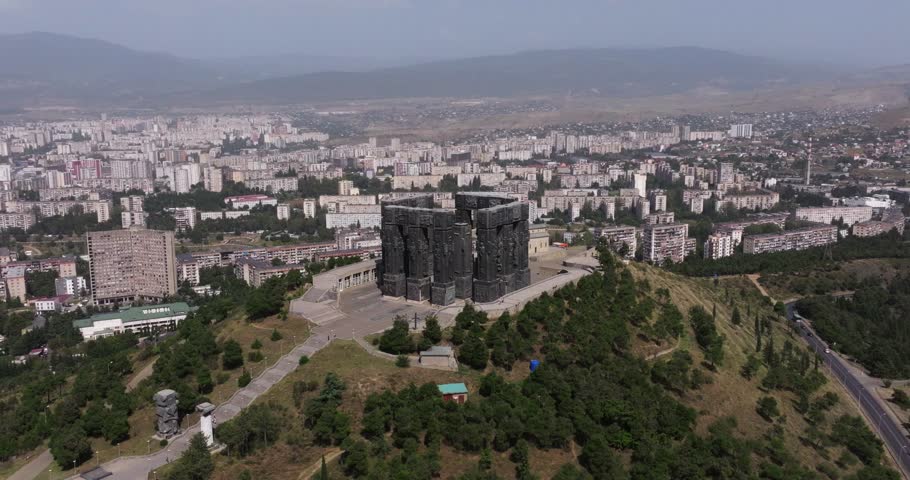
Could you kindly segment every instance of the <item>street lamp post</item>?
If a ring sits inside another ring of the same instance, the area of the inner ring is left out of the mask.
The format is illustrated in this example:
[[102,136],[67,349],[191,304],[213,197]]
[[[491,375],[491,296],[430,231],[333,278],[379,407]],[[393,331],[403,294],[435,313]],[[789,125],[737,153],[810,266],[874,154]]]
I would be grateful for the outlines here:
[[150,454],[150,439],[147,439],[147,455]]

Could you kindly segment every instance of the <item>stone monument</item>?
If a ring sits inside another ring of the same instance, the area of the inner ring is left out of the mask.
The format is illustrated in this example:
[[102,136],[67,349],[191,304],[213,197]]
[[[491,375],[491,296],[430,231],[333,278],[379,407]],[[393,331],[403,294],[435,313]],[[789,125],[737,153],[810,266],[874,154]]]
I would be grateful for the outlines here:
[[177,393],[169,388],[156,393],[153,398],[156,406],[157,428],[157,435],[162,438],[169,438],[179,432],[179,415],[177,409],[179,402]]
[[[527,247],[529,240],[528,225],[529,207],[506,195],[491,193],[457,193],[455,197],[456,210],[434,209],[432,194],[422,194],[382,202],[382,222],[381,233],[383,257],[380,267],[380,284],[383,295],[415,301],[429,300],[432,304],[449,305],[457,298],[486,302],[493,301],[510,292],[528,286],[530,281]],[[476,255],[474,249],[474,230],[476,230]]]
[[205,402],[197,405],[196,410],[201,413],[200,420],[200,428],[207,445],[210,448],[214,447],[213,424],[213,413],[215,409],[214,405],[208,402]]

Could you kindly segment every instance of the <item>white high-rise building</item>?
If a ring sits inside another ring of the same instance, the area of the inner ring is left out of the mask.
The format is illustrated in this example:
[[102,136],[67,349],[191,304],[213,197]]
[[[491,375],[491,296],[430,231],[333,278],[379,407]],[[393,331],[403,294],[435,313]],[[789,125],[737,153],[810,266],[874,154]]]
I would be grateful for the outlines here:
[[303,199],[303,213],[305,218],[315,218],[316,214],[316,199]]
[[732,256],[734,249],[734,240],[732,235],[728,232],[710,234],[704,245],[704,258],[714,260],[726,257]]
[[144,197],[139,195],[132,195],[128,196],[122,197],[120,199],[121,206],[124,211],[133,212],[142,212],[144,209]]
[[753,135],[752,128],[752,124],[732,124],[728,132],[728,136],[735,138],[751,138]]
[[11,164],[0,164],[0,182],[7,182],[11,181]]
[[667,210],[667,196],[664,190],[653,190],[650,194],[651,209],[655,212],[662,212]]
[[176,227],[178,231],[182,231],[195,228],[196,224],[196,207],[182,207],[172,209],[176,222]]
[[647,180],[647,175],[640,173],[636,173],[633,175],[634,183],[634,188],[638,191],[638,196],[643,197],[647,196],[646,184]]
[[338,186],[338,194],[342,196],[349,196],[353,194],[351,192],[354,187],[353,181],[347,180],[340,180]]
[[276,206],[277,220],[286,220],[290,218],[290,205],[285,203],[280,203]]
[[203,169],[204,185],[205,189],[212,192],[221,192],[223,188],[223,177],[221,168],[211,166]]
[[147,222],[148,214],[144,212],[128,211],[123,211],[121,214],[121,225],[123,228],[136,227],[147,227]]

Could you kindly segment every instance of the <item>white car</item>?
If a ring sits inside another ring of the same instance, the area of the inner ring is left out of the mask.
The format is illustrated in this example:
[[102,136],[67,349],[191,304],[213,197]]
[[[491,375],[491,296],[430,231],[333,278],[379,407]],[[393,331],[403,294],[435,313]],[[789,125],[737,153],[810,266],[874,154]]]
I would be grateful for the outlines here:
[[830,348],[826,347],[824,351],[825,351],[826,354],[830,354],[831,353]]

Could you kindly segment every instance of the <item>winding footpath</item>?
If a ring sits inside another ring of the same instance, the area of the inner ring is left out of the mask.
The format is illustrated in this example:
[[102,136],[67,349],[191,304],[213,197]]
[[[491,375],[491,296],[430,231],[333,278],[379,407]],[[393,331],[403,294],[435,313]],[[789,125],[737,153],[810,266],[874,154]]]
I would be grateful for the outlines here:
[[[330,343],[326,333],[317,328],[312,331],[312,335],[303,343],[295,347],[270,367],[266,369],[247,386],[238,390],[225,402],[217,406],[213,415],[217,424],[234,418],[243,409],[296,369],[302,356],[311,356]],[[200,431],[198,422],[173,439],[166,448],[152,454],[143,456],[122,457],[103,464],[102,467],[112,474],[106,479],[117,480],[127,480],[146,479],[150,473],[176,459],[187,449],[190,439]],[[70,477],[76,479],[81,477]]]

